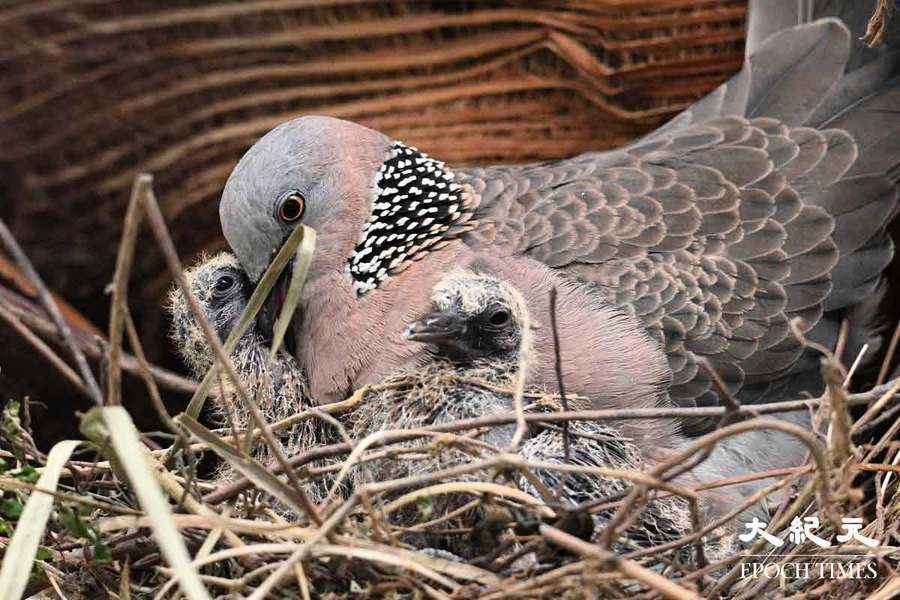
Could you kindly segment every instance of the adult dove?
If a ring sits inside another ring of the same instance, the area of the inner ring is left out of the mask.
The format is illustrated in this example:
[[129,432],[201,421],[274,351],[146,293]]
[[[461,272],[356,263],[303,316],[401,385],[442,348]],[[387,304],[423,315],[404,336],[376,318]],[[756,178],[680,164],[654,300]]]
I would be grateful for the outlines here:
[[[480,252],[525,278],[574,280],[639,323],[654,341],[626,368],[614,348],[578,357],[578,343],[561,339],[564,361],[579,359],[592,365],[567,377],[567,388],[579,394],[601,373],[622,389],[632,386],[662,387],[665,397],[680,406],[719,405],[719,394],[699,362],[705,357],[741,402],[772,401],[819,390],[818,356],[802,347],[789,326],[795,320],[808,338],[833,347],[843,318],[853,320],[847,356],[878,335],[876,304],[894,248],[885,230],[897,207],[900,148],[900,92],[897,85],[898,56],[894,50],[862,51],[843,21],[830,17],[798,25],[793,2],[762,0],[751,4],[748,57],[742,72],[655,132],[622,149],[539,164],[456,169],[369,128],[329,117],[301,117],[274,128],[245,153],[226,183],[219,210],[224,234],[251,280],[256,282],[293,228],[302,223],[318,231],[318,246],[302,299],[297,351],[316,399],[334,398],[414,361],[423,349],[400,335],[406,324],[428,311],[429,291],[449,270]],[[847,22],[860,23],[872,8],[870,2],[827,3]],[[593,389],[597,407],[618,401]],[[669,373],[645,369],[663,359]],[[547,311],[537,311],[536,321],[548,327]],[[496,273],[521,288],[521,280]]]

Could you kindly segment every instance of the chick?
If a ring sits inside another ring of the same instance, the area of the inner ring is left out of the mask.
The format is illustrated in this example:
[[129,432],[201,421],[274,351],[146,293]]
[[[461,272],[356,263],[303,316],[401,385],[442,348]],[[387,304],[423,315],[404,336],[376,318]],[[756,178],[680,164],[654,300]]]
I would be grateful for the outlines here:
[[450,274],[438,283],[432,291],[432,301],[434,310],[409,325],[403,335],[409,340],[428,344],[434,347],[435,354],[450,362],[462,365],[480,363],[507,370],[517,361],[521,350],[531,350],[522,347],[528,333],[525,329],[531,325],[525,300],[515,287],[493,276],[466,270],[458,270]]
[[[482,271],[456,270],[445,277],[432,291],[433,310],[409,325],[403,334],[410,340],[430,345],[434,361],[416,370],[399,373],[387,379],[383,390],[370,396],[347,417],[348,430],[357,440],[377,431],[420,428],[427,425],[495,414],[509,415],[513,410],[511,394],[494,391],[498,388],[512,389],[518,376],[523,352],[529,356],[531,318],[523,296],[510,284]],[[528,461],[637,471],[645,465],[646,459],[640,447],[616,428],[596,422],[571,423],[570,460],[565,457],[561,433],[555,428],[532,427],[518,453]],[[410,476],[469,462],[475,456],[492,452],[455,444],[425,453],[432,440],[424,439],[407,443],[406,448],[422,450],[415,460],[382,460],[366,463],[357,472],[357,482],[366,479],[380,480]],[[534,472],[544,488],[561,494],[556,499],[562,508],[570,508],[585,501],[614,495],[629,488],[629,481],[592,474],[564,474],[548,469]],[[690,516],[685,502],[675,497],[652,502],[629,537],[647,546],[682,537],[690,528]],[[511,441],[515,426],[495,427],[474,438],[502,450]],[[433,499],[428,514],[446,514],[472,497]],[[521,473],[514,473],[510,481],[538,499],[542,494]],[[395,516],[395,524],[410,525],[423,518],[413,509]],[[471,511],[453,522],[452,527],[470,526],[480,518],[478,511]],[[529,405],[528,411],[548,411],[547,400]],[[459,479],[483,480],[492,474],[474,473]],[[480,380],[492,384],[492,389],[471,382]],[[596,517],[600,522],[609,518],[610,511]]]
[[[518,371],[518,362],[524,338],[527,344],[527,313],[521,295],[514,287],[491,276],[461,270],[450,274],[433,290],[433,311],[410,324],[403,333],[406,339],[432,345],[432,359],[417,367],[398,371],[387,378],[376,393],[371,394],[343,420],[352,438],[361,439],[376,432],[397,429],[416,429],[430,425],[495,414],[509,414],[512,409],[512,396],[494,391],[498,388],[513,389]],[[381,461],[366,464],[358,473],[380,479],[410,475],[470,461],[472,457],[458,447],[438,453],[430,460],[411,461]],[[510,443],[515,428],[511,425],[493,428],[476,437],[479,441],[499,449]],[[431,440],[423,439],[408,443],[410,447],[428,445]],[[478,452],[470,448],[466,452]]]
[[[358,439],[378,431],[415,428],[493,414],[507,414],[512,408],[511,396],[486,389],[479,381],[510,390],[514,384],[527,316],[522,298],[515,288],[495,278],[466,271],[458,271],[451,274],[435,288],[433,294],[434,310],[407,326],[403,337],[433,346],[432,359],[417,367],[398,371],[384,380],[383,391],[373,395],[344,418],[350,434]],[[510,442],[514,426],[493,428],[481,437],[482,441],[500,447]]]
[[[255,397],[267,422],[272,423],[316,405],[309,396],[305,377],[293,357],[287,351],[279,350],[274,361],[269,361],[269,340],[252,325],[240,339],[230,357],[243,387]],[[210,258],[203,258],[193,267],[185,271],[185,277],[206,318],[223,343],[237,323],[252,293],[252,285],[232,254],[221,253]],[[172,319],[171,337],[180,355],[196,377],[201,378],[214,363],[214,355],[180,288],[176,287],[170,291],[167,305]],[[228,377],[222,376],[211,392],[210,418],[215,426],[243,430],[252,425],[249,413],[236,396],[234,387]],[[279,433],[282,449],[288,456],[318,444],[334,443],[335,437],[330,428],[317,419],[306,419]],[[269,464],[272,458],[270,450],[260,441],[251,447],[250,454],[264,464]],[[314,500],[323,497],[327,490],[328,482],[316,480],[310,492]],[[218,475],[218,479],[232,479],[237,475],[224,466]]]

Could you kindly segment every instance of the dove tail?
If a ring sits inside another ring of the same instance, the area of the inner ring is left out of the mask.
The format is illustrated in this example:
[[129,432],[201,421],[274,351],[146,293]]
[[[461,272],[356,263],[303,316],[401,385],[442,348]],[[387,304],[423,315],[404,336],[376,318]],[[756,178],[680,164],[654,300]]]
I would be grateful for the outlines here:
[[853,33],[853,43],[846,71],[850,72],[872,60],[887,49],[900,47],[900,20],[897,15],[888,13],[886,19],[883,23],[884,31],[879,44],[872,48],[868,47],[865,39],[870,20],[878,12],[880,0],[750,0],[749,4],[746,43],[746,53],[749,57],[756,52],[770,36],[784,29],[830,17],[838,19]]
[[745,65],[740,72],[659,131],[666,132],[723,116],[755,117],[764,116],[777,119],[788,125],[811,124],[837,114],[841,104],[845,107],[882,87],[897,71],[900,48],[900,13],[890,16],[881,43],[870,49],[863,40],[869,19],[874,13],[878,0],[750,0]]

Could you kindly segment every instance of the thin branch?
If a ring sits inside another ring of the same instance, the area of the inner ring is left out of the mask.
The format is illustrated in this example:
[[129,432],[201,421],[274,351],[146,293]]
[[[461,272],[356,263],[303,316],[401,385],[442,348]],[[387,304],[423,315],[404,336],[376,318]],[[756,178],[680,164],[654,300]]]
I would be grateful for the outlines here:
[[831,412],[830,436],[829,441],[834,465],[840,467],[852,456],[852,446],[850,417],[846,403],[846,394],[843,388],[843,375],[832,361],[825,359],[822,362],[822,373],[826,386],[827,395]]
[[876,383],[876,385],[881,384],[886,378],[890,370],[896,350],[897,346],[900,341],[900,322],[899,320],[894,329],[888,348],[881,365]]
[[[662,408],[618,410],[612,409],[531,414],[524,415],[526,422],[563,422],[569,420],[589,421],[610,420],[707,417],[722,417],[726,412],[725,407],[699,407],[695,408]],[[424,432],[453,432],[507,424],[515,422],[516,416],[499,414],[432,425],[420,430]],[[804,400],[744,406],[735,413],[745,417],[753,417],[768,414],[806,410],[822,403],[821,399]],[[315,460],[345,454],[352,450],[351,444],[343,443],[316,447],[291,457],[289,463],[296,468]],[[204,501],[215,504],[234,497],[253,484],[247,479],[241,478],[204,497]],[[847,406],[867,404],[876,400],[895,383],[900,386],[900,378],[868,391],[847,396]],[[404,431],[385,432],[381,443],[386,444],[407,441],[426,434]],[[280,473],[281,465],[268,465],[272,473]]]
[[92,396],[79,375],[73,371],[69,365],[64,361],[42,340],[36,335],[26,326],[4,305],[0,304],[0,318],[3,318],[24,340],[30,344],[56,368],[63,376],[67,380],[83,395],[90,400]]
[[[62,338],[57,327],[42,316],[15,306],[9,306],[10,311],[25,324],[44,338],[56,340],[62,342]],[[181,393],[193,393],[197,387],[196,382],[160,367],[150,364],[150,371],[155,381],[166,389]],[[107,354],[108,342],[100,336],[91,336],[89,342],[76,336],[75,341],[90,360],[102,362]],[[134,374],[140,374],[140,368],[135,357],[123,352],[121,357],[120,364],[125,371]]]
[[[508,451],[515,452],[527,432],[527,424],[525,419],[523,402],[525,391],[525,383],[533,351],[533,325],[527,310],[523,312],[522,323],[520,323],[521,333],[517,370],[513,400],[516,427],[508,447]],[[512,292],[517,295],[520,305],[525,306],[524,299],[518,291],[513,288]]]
[[135,248],[142,215],[140,200],[152,186],[152,175],[142,174],[135,179],[128,206],[117,258],[112,288],[112,298],[110,312],[109,337],[107,368],[107,384],[108,404],[113,405],[121,404],[121,369],[120,360],[122,349],[124,318],[123,314],[126,301],[129,278],[134,259]]
[[867,25],[867,29],[862,39],[870,48],[883,42],[887,28],[887,24],[891,16],[893,0],[879,0],[878,4]]
[[[557,289],[554,285],[550,292],[550,316],[554,347],[555,369],[561,405],[564,412],[569,412],[569,407],[565,392],[564,380],[563,378],[561,353],[557,321]],[[570,451],[569,422],[565,421],[562,425],[562,432],[565,462],[570,462]]]
[[618,571],[624,576],[636,580],[664,596],[676,600],[699,600],[699,596],[695,593],[652,571],[631,560],[610,552],[605,551],[576,537],[548,525],[540,525],[540,534],[552,542],[584,557],[597,559]]
[[179,436],[183,436],[183,432],[172,419],[166,408],[156,384],[151,375],[149,365],[144,354],[142,345],[129,310],[126,305],[122,310],[125,326],[130,344],[134,350],[140,369],[140,373],[149,393],[151,400],[162,422],[174,433]]
[[103,397],[94,375],[89,366],[81,349],[74,341],[70,327],[60,312],[56,302],[43,281],[7,226],[4,221],[0,218],[0,238],[7,250],[27,277],[35,287],[39,300],[53,321],[73,357],[90,396],[98,406],[103,406]]

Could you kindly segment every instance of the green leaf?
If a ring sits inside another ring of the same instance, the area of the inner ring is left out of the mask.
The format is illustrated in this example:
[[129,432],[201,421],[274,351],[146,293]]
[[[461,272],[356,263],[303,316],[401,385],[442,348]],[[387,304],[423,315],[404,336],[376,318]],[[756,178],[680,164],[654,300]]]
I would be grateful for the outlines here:
[[18,480],[28,483],[35,483],[40,479],[40,475],[34,467],[30,466],[25,466],[12,472],[11,475]]
[[87,526],[81,518],[79,514],[67,507],[61,507],[59,512],[62,525],[77,538],[86,539],[91,539],[91,533]]
[[0,511],[8,518],[12,520],[18,520],[21,515],[24,508],[23,504],[19,501],[14,499],[4,499],[0,501]]
[[417,507],[421,515],[426,519],[430,518],[434,512],[432,503],[430,497],[426,496],[425,497],[421,497],[416,500]]
[[8,418],[14,419],[18,419],[20,412],[21,404],[19,401],[10,399],[7,403],[4,409],[4,416]]
[[100,540],[96,540],[93,545],[93,560],[96,562],[112,562],[112,555],[108,546]]
[[51,559],[53,555],[51,551],[47,548],[43,546],[39,546],[34,560],[46,561]]

